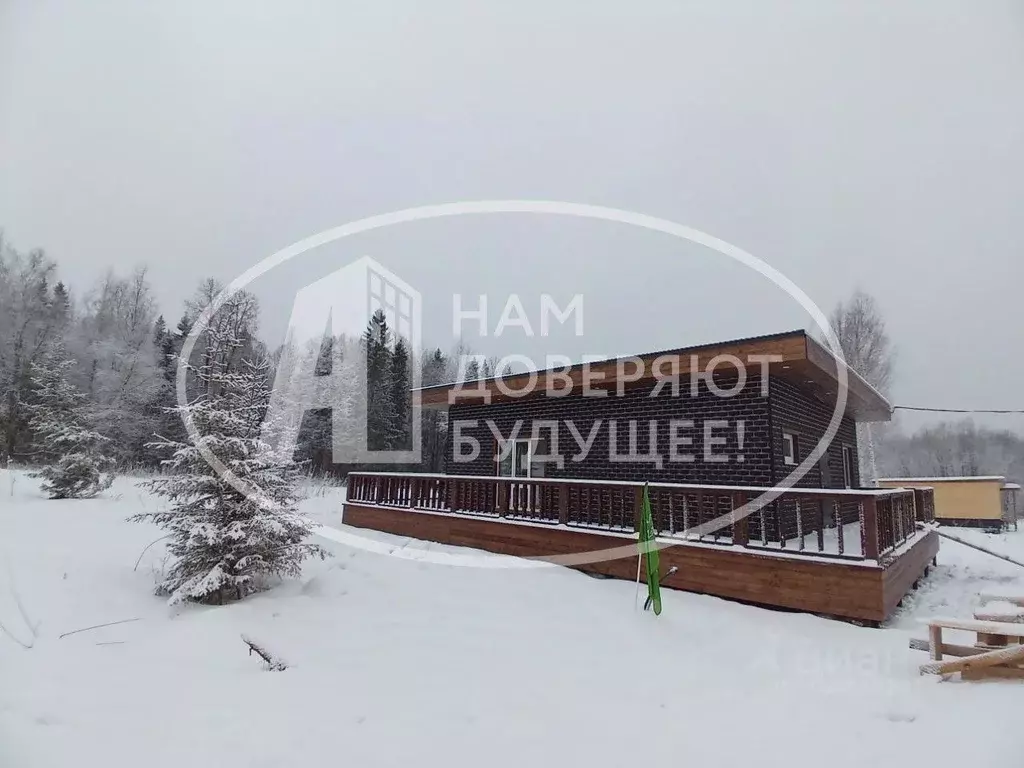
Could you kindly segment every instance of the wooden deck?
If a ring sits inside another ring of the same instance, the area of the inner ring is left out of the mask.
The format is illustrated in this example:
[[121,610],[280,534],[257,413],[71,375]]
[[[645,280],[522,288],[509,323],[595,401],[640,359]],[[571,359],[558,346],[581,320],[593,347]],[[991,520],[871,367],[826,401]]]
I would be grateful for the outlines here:
[[[876,623],[884,621],[933,561],[939,548],[937,535],[916,530],[913,522],[930,511],[921,494],[910,491],[854,491],[790,490],[760,508],[755,500],[766,489],[663,485],[649,487],[660,534],[662,570],[678,569],[663,579],[664,586],[763,605]],[[642,486],[632,483],[604,484],[535,480],[526,483],[503,478],[472,478],[438,475],[352,473],[344,513],[346,524],[435,542],[563,563],[584,571],[630,580],[636,577],[634,506]],[[788,511],[809,522],[799,541],[777,535],[788,527],[777,521],[774,533],[770,523]],[[681,505],[680,527],[672,521]]]

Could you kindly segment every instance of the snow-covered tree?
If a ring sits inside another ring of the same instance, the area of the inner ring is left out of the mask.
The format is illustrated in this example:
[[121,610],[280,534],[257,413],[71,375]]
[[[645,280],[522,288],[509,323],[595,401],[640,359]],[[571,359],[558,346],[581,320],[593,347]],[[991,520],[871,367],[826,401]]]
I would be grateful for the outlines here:
[[164,379],[160,364],[160,349],[154,335],[157,311],[145,268],[139,267],[127,278],[109,272],[86,297],[78,326],[68,341],[69,349],[80,362],[73,378],[89,397],[94,423],[111,441],[112,452],[121,464],[136,463],[145,457],[145,445],[159,426],[159,412],[154,408]]
[[[886,328],[885,320],[874,298],[858,288],[847,302],[839,302],[830,316],[830,322],[840,344],[847,364],[883,395],[887,395],[891,384],[894,353]],[[866,445],[867,451],[860,452],[860,478],[870,478],[872,485],[877,475],[875,436],[870,423],[857,423],[858,441]]]
[[368,448],[373,451],[393,450],[401,436],[394,421],[396,409],[393,397],[392,362],[394,340],[388,325],[386,315],[383,310],[378,309],[372,316],[363,337],[366,359],[367,412],[366,421]]
[[[422,426],[422,450],[423,456],[422,471],[434,473],[442,472],[444,468],[445,453],[447,434],[447,412],[439,409],[422,409],[420,414]],[[446,383],[452,381],[447,372],[449,361],[440,348],[436,348],[433,352],[422,356],[422,383],[423,387]]]
[[78,498],[90,498],[110,486],[113,476],[104,472],[103,445],[107,440],[88,426],[86,415],[88,408],[87,397],[70,383],[68,372],[77,363],[67,355],[62,343],[56,342],[40,360],[32,365],[33,403],[27,406],[32,415],[31,428],[36,438],[38,452],[51,462],[32,475],[43,480],[42,488],[53,499]]
[[[145,484],[171,503],[165,510],[133,516],[132,521],[153,521],[170,533],[169,551],[176,559],[159,588],[174,603],[189,601],[218,604],[238,599],[265,586],[267,577],[298,575],[303,560],[310,556],[325,556],[324,549],[307,541],[313,524],[298,514],[296,488],[300,468],[288,458],[273,455],[264,434],[272,425],[262,424],[269,400],[271,375],[267,359],[243,360],[237,372],[227,373],[209,366],[194,370],[201,393],[192,402],[178,409],[182,417],[190,416],[199,434],[194,442],[164,440],[162,447],[173,454],[165,463],[166,474]],[[228,482],[205,458],[201,449],[209,450],[248,489],[243,492]],[[223,345],[243,342],[219,337],[211,341],[223,350]]]
[[0,457],[29,458],[26,452],[31,440],[29,422],[31,415],[26,406],[30,400],[32,365],[42,357],[49,343],[60,336],[69,319],[70,301],[66,287],[58,283],[52,292],[49,288],[57,266],[38,249],[25,254],[20,253],[7,243],[0,232],[0,394]]
[[395,437],[394,448],[401,450],[411,450],[411,363],[406,341],[400,337],[396,337],[391,357],[391,367],[388,385],[391,390],[393,409],[391,420]]
[[365,351],[360,338],[351,339],[342,334],[334,337],[326,336],[321,339],[308,339],[300,346],[291,337],[279,352],[274,388],[275,417],[283,423],[274,426],[282,445],[295,445],[295,455],[312,473],[343,472],[357,466],[351,463],[365,445],[366,400]]
[[830,323],[840,343],[847,364],[884,395],[888,393],[892,377],[894,351],[887,332],[885,320],[874,298],[858,288],[847,302],[839,302],[830,315]]
[[[240,370],[241,361],[260,357],[256,347],[261,346],[256,339],[258,324],[259,306],[256,297],[245,290],[238,290],[225,297],[214,314],[209,318],[204,331],[199,337],[192,351],[190,361],[195,367],[205,369],[207,378],[197,381],[198,386],[217,387],[221,374],[228,374]],[[222,292],[223,286],[216,280],[209,278],[202,281],[191,299],[186,302],[186,315],[190,324],[189,329]]]

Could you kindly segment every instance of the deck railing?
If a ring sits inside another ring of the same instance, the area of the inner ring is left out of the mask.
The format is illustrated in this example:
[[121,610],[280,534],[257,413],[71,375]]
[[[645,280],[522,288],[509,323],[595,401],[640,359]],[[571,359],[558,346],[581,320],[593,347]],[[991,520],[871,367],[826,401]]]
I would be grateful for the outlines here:
[[[915,521],[930,521],[935,515],[930,489],[788,489],[763,505],[758,500],[769,488],[676,484],[649,484],[653,522],[659,535],[724,545],[736,545],[754,550],[828,556],[834,558],[888,562],[896,550],[916,534]],[[348,502],[543,523],[595,530],[634,532],[641,507],[643,484],[634,482],[384,473],[349,473]],[[734,514],[752,501],[749,514]]]
[[934,489],[930,487],[913,488],[916,508],[916,521],[924,523],[930,523],[935,521]]

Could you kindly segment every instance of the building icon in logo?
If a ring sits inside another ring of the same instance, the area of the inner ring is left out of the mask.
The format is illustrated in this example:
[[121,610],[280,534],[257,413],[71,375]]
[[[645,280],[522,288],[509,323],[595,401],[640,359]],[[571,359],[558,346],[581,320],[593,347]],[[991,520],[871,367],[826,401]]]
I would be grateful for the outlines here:
[[[416,358],[421,348],[421,296],[415,289],[374,259],[364,256],[296,292],[286,338],[274,385],[266,422],[275,424],[273,446],[285,456],[294,451],[303,415],[311,409],[332,409],[332,461],[337,464],[392,463],[418,463],[421,458],[421,430],[420,407],[409,391],[411,446],[382,450],[370,444],[369,391],[380,383],[369,381],[364,335],[376,311],[383,311],[390,331],[388,342],[392,351],[399,338],[403,340],[410,357],[409,383],[412,390],[421,386],[422,370]],[[330,349],[330,373],[324,372],[324,349]]]

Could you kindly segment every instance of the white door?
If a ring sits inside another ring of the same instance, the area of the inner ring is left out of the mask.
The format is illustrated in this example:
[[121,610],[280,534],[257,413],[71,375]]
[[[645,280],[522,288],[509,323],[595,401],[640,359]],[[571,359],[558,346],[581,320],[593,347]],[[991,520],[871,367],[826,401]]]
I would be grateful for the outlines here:
[[[506,441],[500,441],[498,445],[499,452],[498,477],[527,478],[531,477],[532,442],[526,438]],[[524,512],[529,510],[529,495],[527,486],[523,484],[511,483],[508,492],[508,511]]]

